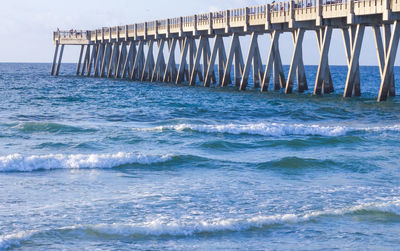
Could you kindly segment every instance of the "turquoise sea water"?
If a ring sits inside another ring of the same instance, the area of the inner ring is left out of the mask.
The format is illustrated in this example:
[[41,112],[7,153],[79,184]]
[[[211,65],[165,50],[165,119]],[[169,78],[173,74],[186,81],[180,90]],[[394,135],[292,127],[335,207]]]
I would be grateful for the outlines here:
[[[75,64],[65,64],[59,77],[49,77],[50,64],[0,64],[0,250],[162,250],[241,250],[290,249],[294,250],[325,249],[398,249],[400,245],[400,104],[400,98],[396,97],[382,103],[375,102],[380,83],[378,67],[361,67],[362,98],[342,99],[347,67],[335,66],[331,69],[336,90],[334,94],[318,97],[312,96],[310,92],[287,95],[280,92],[261,93],[255,90],[240,92],[233,87],[217,88],[192,87],[161,83],[147,83],[79,77],[74,76]],[[307,65],[308,81],[313,85],[316,67]],[[396,67],[396,74],[400,77],[400,69]]]

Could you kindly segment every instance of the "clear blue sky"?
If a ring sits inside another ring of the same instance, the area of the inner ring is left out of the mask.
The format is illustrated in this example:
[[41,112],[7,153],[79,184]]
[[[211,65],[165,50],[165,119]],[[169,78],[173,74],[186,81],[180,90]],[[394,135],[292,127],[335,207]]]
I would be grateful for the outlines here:
[[[258,0],[149,0],[145,1],[131,0],[73,0],[65,1],[43,0],[17,0],[9,1],[5,0],[1,2],[0,29],[1,38],[0,43],[0,62],[51,62],[54,48],[52,41],[52,32],[58,28],[63,29],[92,29],[107,26],[121,25],[167,18],[203,13],[216,10],[222,10],[264,4],[268,1]],[[377,65],[377,58],[371,28],[367,28],[361,56],[361,64],[366,65]],[[346,63],[341,32],[336,30],[333,35],[329,59],[331,64],[338,65],[345,65]],[[303,48],[305,64],[318,64],[318,51],[314,32],[306,32]],[[281,36],[281,51],[284,64],[289,64],[292,50],[292,42],[290,34]],[[77,48],[66,48],[64,62],[75,62],[77,57]],[[267,50],[269,43],[267,37],[263,36],[259,40],[261,52],[264,54],[263,61],[265,61]],[[243,45],[247,45],[245,38]],[[247,48],[242,49],[246,53]],[[400,62],[398,58],[395,62]]]

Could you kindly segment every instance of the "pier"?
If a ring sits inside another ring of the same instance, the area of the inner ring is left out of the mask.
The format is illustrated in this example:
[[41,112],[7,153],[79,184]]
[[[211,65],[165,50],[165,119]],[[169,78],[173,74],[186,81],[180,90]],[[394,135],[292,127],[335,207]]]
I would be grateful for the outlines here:
[[[400,0],[302,0],[269,4],[154,21],[142,23],[83,31],[56,31],[53,35],[55,50],[51,75],[59,75],[65,45],[81,46],[76,72],[79,76],[115,78],[127,78],[134,81],[171,82],[178,84],[186,81],[190,85],[201,84],[208,88],[211,83],[224,87],[231,84],[237,86],[239,90],[245,90],[249,83],[249,74],[253,73],[253,84],[263,92],[284,89],[286,94],[292,93],[296,81],[298,93],[309,89],[304,66],[302,47],[305,32],[315,32],[320,56],[313,94],[318,95],[332,93],[334,90],[328,56],[333,29],[340,29],[342,33],[348,69],[343,97],[361,96],[359,61],[365,28],[371,27],[374,35],[381,79],[377,101],[384,101],[390,96],[395,96],[394,64],[400,36]],[[288,75],[284,73],[280,54],[279,41],[280,34],[288,32],[292,34],[294,47]],[[268,55],[261,55],[259,46],[267,46],[258,43],[258,36],[268,33],[271,37]],[[239,37],[250,36],[249,48],[242,48]],[[224,39],[231,41],[229,48],[225,48]],[[248,52],[244,59],[243,49]],[[262,63],[263,56],[266,63]],[[212,46],[209,39],[213,40]]]

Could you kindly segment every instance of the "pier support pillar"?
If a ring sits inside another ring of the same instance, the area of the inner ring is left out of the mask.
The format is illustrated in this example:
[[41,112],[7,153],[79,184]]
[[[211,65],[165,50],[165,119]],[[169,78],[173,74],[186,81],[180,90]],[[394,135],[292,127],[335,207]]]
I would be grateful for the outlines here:
[[[204,36],[200,36],[200,39],[195,58],[192,72],[190,78],[190,83],[188,83],[192,86],[195,85],[197,77],[198,75],[199,81],[203,81],[203,79],[205,79],[207,74],[208,64],[210,57],[211,52],[210,50],[209,41],[208,37]],[[203,71],[204,75],[202,75],[202,72],[200,64],[201,57],[203,57]],[[211,77],[211,81],[212,79],[215,83],[215,72],[213,70]]]
[[254,31],[251,36],[249,48],[247,58],[245,62],[244,70],[243,70],[241,82],[240,87],[239,89],[242,91],[246,90],[246,88],[248,84],[248,78],[250,71],[251,67],[251,63],[254,55],[254,51],[255,51],[258,38],[258,33],[257,35]]
[[[77,64],[76,75],[79,76],[81,67],[81,63],[85,47],[85,45],[81,45],[79,57]],[[87,55],[87,54],[87,52],[84,60],[85,63],[88,56]],[[84,66],[83,69],[85,68]]]
[[[80,45],[83,46],[83,51],[81,46],[82,57],[81,54],[80,53],[79,58],[77,63],[76,74],[78,76],[84,76],[87,70],[90,58],[90,45],[84,46],[86,45]],[[82,63],[82,59],[83,57],[83,65]],[[85,49],[86,47],[86,51]],[[89,53],[88,51],[89,49]]]
[[131,80],[139,80],[139,77],[142,72],[142,65],[144,54],[144,45],[145,41],[139,41],[138,47],[136,55],[133,66],[131,70],[130,77]]
[[123,65],[123,61],[124,62],[127,55],[126,42],[122,42],[121,45],[121,46],[118,56],[117,54],[118,59],[117,60],[116,69],[114,74],[114,78],[116,79],[121,77],[121,73]]
[[[348,30],[344,29],[342,29],[343,38],[344,42],[345,49],[347,62],[349,68],[351,58],[352,56],[352,49],[354,44],[356,32],[356,26],[352,27],[352,25]],[[355,75],[353,88],[353,92],[354,96],[361,96],[360,77],[359,64],[357,64],[356,69]]]
[[107,74],[107,78],[108,78],[112,77],[116,70],[116,64],[118,59],[119,51],[119,44],[118,42],[114,42],[112,45],[112,48],[108,65]]
[[[383,24],[383,29],[384,35],[382,40],[382,38],[381,31],[379,26],[374,26],[373,28],[377,53],[380,72],[381,80],[385,78],[383,78],[383,73],[385,66],[385,59],[386,59],[388,55],[388,51],[390,43],[391,33],[390,25]],[[391,69],[390,86],[388,94],[390,96],[395,96],[395,86],[394,69]]]
[[97,50],[96,52],[96,56],[94,66],[94,77],[98,77],[98,74],[100,69],[99,65],[101,60],[101,58],[103,54],[102,52],[103,48],[103,44],[101,42],[99,45],[98,43],[96,50]]
[[[324,94],[328,94],[334,92],[334,88],[330,70],[329,62],[329,58],[328,57],[326,64],[326,69],[324,74],[323,72],[322,83],[322,91],[320,91]],[[325,29],[320,29],[316,30],[316,37],[320,56],[322,52],[322,44],[324,37],[325,33]]]
[[59,54],[57,66],[55,74],[57,77],[59,74],[59,72],[62,60],[64,48],[64,45],[61,45],[60,54]]
[[[232,38],[231,44],[229,48],[228,57],[226,61],[224,72],[224,75],[222,81],[222,87],[226,86],[231,83],[232,83],[231,76],[232,67],[233,61],[234,58],[238,58],[237,62],[235,62],[235,75],[238,79],[235,78],[235,84],[236,82],[240,84],[240,79],[241,69],[243,69],[243,63],[241,65],[240,60],[241,58],[242,62],[243,62],[243,57],[241,57],[241,53],[242,51],[240,47],[239,35],[237,33],[233,33]],[[237,74],[236,72],[237,70],[238,72]]]
[[211,79],[212,79],[215,66],[215,62],[218,52],[219,61],[219,65],[218,63],[219,68],[218,73],[219,71],[219,84],[222,85],[223,72],[223,68],[226,61],[226,56],[225,49],[222,37],[221,35],[216,35],[215,38],[214,43],[208,63],[208,67],[204,69],[207,72],[205,76],[204,84],[205,88],[210,86]]
[[[189,37],[188,41],[188,46],[186,54],[186,59],[183,65],[184,67],[183,73],[183,77],[182,81],[189,81],[189,77],[190,67],[190,58],[188,62],[188,58],[187,60],[188,53],[190,56],[190,50],[192,43],[192,38]],[[181,54],[183,53],[183,49],[182,47]],[[185,45],[184,42],[183,45]]]
[[99,77],[99,74],[101,66],[102,58],[103,60],[104,50],[105,45],[106,44],[102,43],[98,45],[97,51],[97,55],[94,67],[94,75],[95,77]]
[[173,38],[170,44],[169,56],[168,59],[164,75],[163,82],[171,82],[175,80],[176,78],[177,73],[175,59],[175,51],[178,38]]
[[[299,48],[299,61],[297,69],[297,76],[296,74],[297,82],[297,88],[298,92],[303,92],[306,90],[308,90],[308,85],[305,68],[303,58],[303,49],[301,45]],[[292,33],[293,41],[295,44],[295,39],[296,35],[295,32]]]
[[[390,40],[392,35],[391,32],[391,25],[389,24],[384,24],[383,26],[384,36],[383,43],[385,55],[385,59],[388,56],[389,52]],[[395,82],[394,71],[394,67],[391,68],[393,69],[389,70],[392,72],[391,76],[389,92],[389,96],[393,96],[392,97],[396,95],[395,88]],[[383,72],[383,69],[382,70]]]
[[133,41],[132,40],[129,44],[127,55],[123,64],[122,70],[121,73],[121,78],[125,78],[127,75],[129,79],[131,74],[136,56],[137,55],[135,42]]
[[[305,33],[304,29],[299,28],[294,31],[294,47],[292,59],[286,84],[285,93],[288,94],[292,92],[294,79],[296,71],[296,69],[298,73],[301,66],[302,57],[302,42],[304,37],[304,33]],[[304,91],[302,87],[299,89],[299,93]]]
[[187,56],[189,48],[190,40],[190,38],[186,37],[183,42],[183,44],[181,47],[181,57],[176,80],[176,84],[180,84],[184,79],[185,75],[185,69],[187,66]]
[[285,75],[282,64],[279,47],[279,39],[277,43],[275,43],[274,52],[274,59],[273,76],[273,80],[274,90],[279,90],[286,87],[286,80]]
[[384,101],[386,100],[391,87],[391,82],[393,75],[392,75],[394,67],[394,63],[397,52],[400,36],[400,25],[398,20],[394,21],[393,30],[390,40],[386,55],[385,56],[385,64],[382,77],[380,89],[378,97],[378,102]]
[[[186,79],[189,83],[194,67],[194,53],[196,50],[196,46],[194,38],[188,37],[186,37],[181,48],[181,58],[178,71],[176,82],[176,84],[178,84],[182,82]],[[188,65],[187,59],[189,55],[189,63]]]
[[194,86],[196,82],[197,76],[199,76],[199,80],[202,76],[202,74],[200,65],[200,61],[206,41],[207,38],[203,36],[200,36],[199,41],[199,43],[196,54],[192,71],[190,77],[189,85],[192,86]]
[[259,51],[258,40],[258,34],[254,32],[253,32],[251,36],[250,44],[248,53],[243,72],[240,86],[240,90],[245,90],[248,84],[248,78],[252,64],[253,62],[253,71],[255,79],[253,79],[255,89],[256,88],[258,88],[264,74],[261,65],[261,59]]
[[[206,79],[208,72],[207,72],[211,56],[211,51],[210,47],[209,38],[207,37],[205,44],[205,45],[203,48],[203,78],[205,82],[205,78]],[[211,79],[214,84],[216,81],[215,71],[213,67],[211,70]]]
[[[344,93],[343,97],[351,97],[354,92],[355,97],[361,95],[360,87],[359,66],[359,60],[365,27],[363,24],[359,24],[355,27],[351,27],[350,34],[351,32],[351,39],[350,43],[346,42],[348,38],[344,38],[348,62],[348,71]],[[347,33],[344,30],[343,34]],[[351,51],[351,54],[348,53]],[[346,35],[343,36],[346,37]]]
[[195,54],[197,51],[196,42],[194,38],[193,37],[190,41],[189,48],[189,67],[188,72],[187,81],[190,82],[192,71],[193,73],[194,66]]
[[148,50],[144,65],[143,70],[141,76],[141,81],[145,81],[148,80],[150,81],[153,74],[154,66],[154,61],[153,50],[154,40],[150,40],[148,43]]
[[[90,52],[89,59],[87,67],[86,74],[87,77],[90,77],[91,75],[92,69],[96,59],[97,55],[97,49],[98,45],[96,44],[92,45],[88,45]],[[84,72],[82,76],[84,76],[85,75]]]
[[[79,61],[77,67],[77,74],[75,75],[80,76],[78,75],[84,76],[86,71],[86,73],[87,73],[89,65],[90,59],[90,45],[85,46],[84,44],[83,46],[83,48],[82,55],[84,51],[85,51],[85,55],[83,61],[82,69],[80,69],[79,65]],[[84,49],[86,46],[86,51]],[[80,58],[81,60],[81,57]]]
[[234,71],[235,85],[236,87],[240,87],[241,80],[244,69],[244,63],[242,51],[239,39],[238,38],[238,43],[235,52],[235,60]]
[[[223,85],[224,72],[227,61],[227,57],[224,43],[222,38],[222,44],[221,42],[220,49],[218,55],[218,85],[221,86]],[[229,83],[231,81],[230,76],[229,74],[228,77],[227,75]]]
[[57,65],[57,61],[59,46],[58,41],[55,48],[55,50],[53,60],[52,68],[51,71],[51,75],[54,76],[55,74],[56,67]]
[[107,57],[109,49],[108,43],[105,43],[104,46],[102,53],[102,60],[98,63],[100,63],[99,72],[99,76],[101,79],[104,75],[104,72],[106,68],[106,66],[105,68],[107,61],[108,63],[108,59]]
[[106,73],[108,69],[109,63],[110,65],[110,60],[112,52],[112,47],[111,43],[106,43],[104,52],[103,59],[101,64],[100,73],[100,77],[102,77],[106,76]]
[[165,72],[165,66],[164,53],[165,39],[160,39],[158,42],[158,48],[159,48],[156,59],[155,65],[152,76],[151,77],[151,82],[157,81],[161,81],[162,80],[161,77],[162,77],[164,72]]
[[[269,52],[264,73],[263,80],[261,86],[261,92],[268,91],[268,90],[271,74],[274,66],[275,58],[275,48],[278,43],[280,34],[278,31],[274,30],[271,34],[271,43]],[[276,88],[280,89],[280,85],[277,85],[275,89],[276,91]]]
[[320,53],[320,57],[319,64],[317,72],[316,80],[314,88],[314,95],[320,95],[322,92],[322,87],[323,83],[326,78],[327,71],[328,67],[328,57],[330,45],[332,34],[332,28],[331,26],[327,26],[323,28],[320,28],[324,30],[323,34],[323,38],[321,42]]

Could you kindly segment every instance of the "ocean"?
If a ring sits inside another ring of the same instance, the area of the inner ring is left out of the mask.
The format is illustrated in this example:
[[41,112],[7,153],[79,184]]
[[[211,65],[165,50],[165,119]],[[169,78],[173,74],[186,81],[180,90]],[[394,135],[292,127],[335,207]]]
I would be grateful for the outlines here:
[[[400,243],[400,97],[389,98],[387,102],[376,103],[380,82],[379,67],[360,67],[362,97],[342,99],[347,70],[346,66],[331,66],[335,91],[332,95],[312,96],[317,66],[306,66],[310,91],[285,95],[282,91],[263,93],[251,88],[241,92],[232,86],[225,88],[137,82],[118,80],[75,77],[75,64],[62,64],[60,77],[49,76],[51,64],[2,64],[0,69],[0,250],[269,250],[362,249],[399,250]],[[400,76],[400,68],[395,67],[396,76]]]

